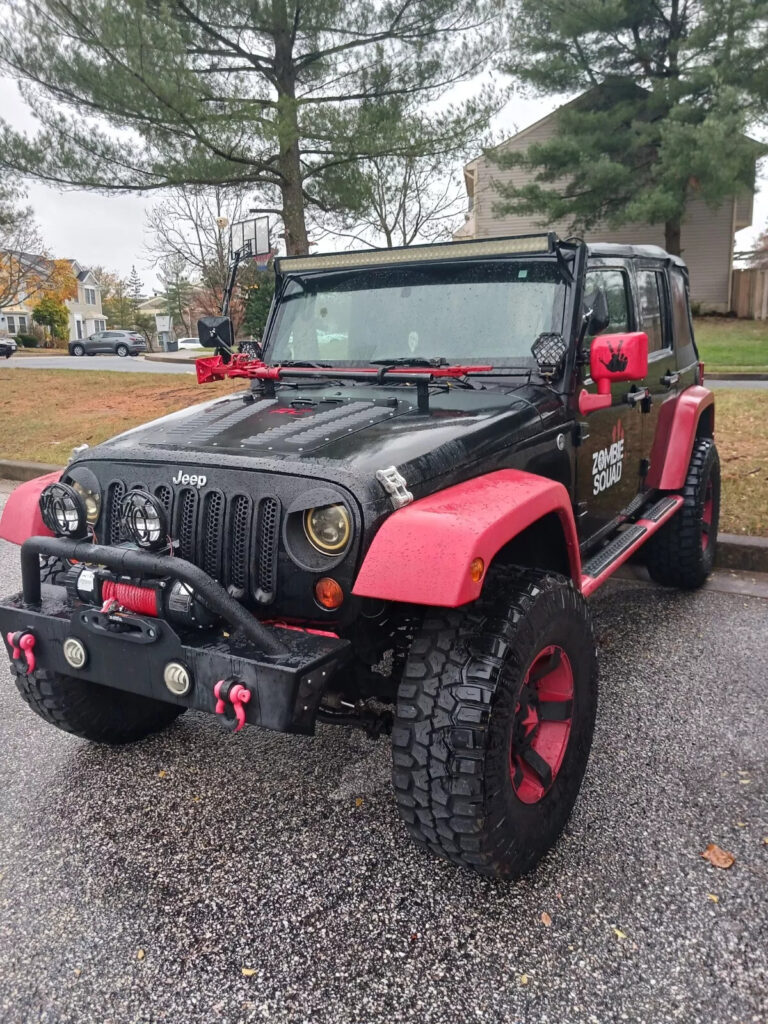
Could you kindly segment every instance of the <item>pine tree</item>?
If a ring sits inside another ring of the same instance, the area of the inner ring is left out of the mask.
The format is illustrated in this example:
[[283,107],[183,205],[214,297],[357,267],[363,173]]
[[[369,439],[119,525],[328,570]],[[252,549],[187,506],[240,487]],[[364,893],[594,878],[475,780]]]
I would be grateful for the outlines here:
[[127,281],[127,288],[128,308],[130,316],[134,321],[139,314],[139,307],[144,298],[142,292],[143,284],[134,265]]
[[[138,0],[41,0],[33,4],[19,4],[5,29],[0,61],[21,83],[43,128],[32,138],[5,126],[0,133],[0,163],[22,176],[103,191],[147,191],[185,185],[243,185],[256,194],[260,210],[281,216],[289,255],[308,251],[305,207],[320,211],[354,211],[360,203],[359,160],[381,157],[455,152],[483,133],[498,100],[491,90],[476,89],[470,98],[449,103],[436,113],[435,105],[455,84],[473,79],[493,58],[498,46],[498,0],[196,0],[167,0],[163,4]],[[126,129],[142,140],[140,145],[126,145]]]
[[523,85],[548,95],[587,90],[580,99],[559,111],[557,136],[514,155],[498,150],[495,157],[501,166],[521,166],[535,173],[533,183],[500,188],[499,211],[541,216],[543,221],[568,220],[572,230],[588,230],[603,221],[610,226],[635,222],[664,223],[667,250],[680,252],[680,232],[687,200],[700,197],[716,208],[724,199],[754,185],[755,158],[764,151],[744,134],[768,111],[768,67],[765,56],[768,39],[768,5],[762,0],[586,0],[573,4],[555,0],[510,0],[514,27],[506,69]]

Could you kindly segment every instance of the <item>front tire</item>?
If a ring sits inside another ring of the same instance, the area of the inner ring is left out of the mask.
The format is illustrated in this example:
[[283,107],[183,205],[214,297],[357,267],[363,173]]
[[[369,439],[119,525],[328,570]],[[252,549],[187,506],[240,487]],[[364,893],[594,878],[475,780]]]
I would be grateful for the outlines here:
[[118,344],[115,350],[117,355],[123,358],[127,356],[129,351],[126,345],[122,344]]
[[16,674],[16,685],[23,699],[40,718],[62,730],[98,743],[117,745],[135,742],[170,725],[185,709],[181,707],[46,670],[38,670],[30,675]]
[[393,736],[393,781],[398,809],[413,839],[438,855],[488,876],[514,878],[532,869],[554,843],[568,820],[582,781],[591,744],[597,705],[597,661],[589,613],[584,599],[564,576],[533,570],[507,568],[490,577],[479,600],[464,610],[430,610],[412,645],[400,684]]
[[645,561],[651,578],[662,585],[684,589],[695,589],[703,585],[713,568],[716,550],[720,508],[721,482],[719,457],[713,438],[697,438],[694,443],[685,484],[682,491],[684,502],[678,511],[648,542],[645,549]]
[[81,344],[77,344],[72,347],[72,355],[74,356],[81,357],[85,355],[85,351],[84,346],[80,345]]

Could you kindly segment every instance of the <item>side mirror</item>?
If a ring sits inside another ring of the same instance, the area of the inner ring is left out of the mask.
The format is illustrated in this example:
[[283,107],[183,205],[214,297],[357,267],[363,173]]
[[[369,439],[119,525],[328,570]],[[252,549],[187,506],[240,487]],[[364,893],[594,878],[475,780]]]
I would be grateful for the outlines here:
[[234,334],[231,320],[224,316],[207,316],[198,320],[198,336],[201,346],[208,348],[214,348],[216,353],[221,356],[224,363],[229,363],[234,345]]
[[610,407],[612,401],[611,394],[611,384],[615,382],[643,380],[648,373],[648,338],[646,332],[633,332],[624,334],[600,335],[593,339],[590,349],[590,373],[597,386],[597,394],[591,394],[585,390],[581,391],[579,398],[579,412],[584,414],[597,409]]
[[602,288],[598,288],[586,301],[587,308],[591,310],[589,320],[587,325],[586,334],[592,336],[597,335],[609,325],[610,321],[610,315],[608,305],[607,296]]

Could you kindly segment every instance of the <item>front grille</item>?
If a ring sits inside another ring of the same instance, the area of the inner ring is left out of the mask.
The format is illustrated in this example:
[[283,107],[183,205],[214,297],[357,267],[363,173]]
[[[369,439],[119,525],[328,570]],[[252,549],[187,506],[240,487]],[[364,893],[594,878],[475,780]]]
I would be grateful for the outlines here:
[[[154,493],[166,511],[173,539],[178,541],[178,555],[197,565],[238,597],[250,596],[259,603],[268,604],[275,600],[277,588],[277,557],[280,522],[280,502],[270,495],[254,502],[250,496],[243,494],[227,495],[217,488],[203,491],[187,487],[175,491],[165,484],[154,487]],[[127,490],[141,485],[137,482],[117,480],[107,486],[105,534],[110,544],[117,544],[124,540],[120,527],[120,503]]]

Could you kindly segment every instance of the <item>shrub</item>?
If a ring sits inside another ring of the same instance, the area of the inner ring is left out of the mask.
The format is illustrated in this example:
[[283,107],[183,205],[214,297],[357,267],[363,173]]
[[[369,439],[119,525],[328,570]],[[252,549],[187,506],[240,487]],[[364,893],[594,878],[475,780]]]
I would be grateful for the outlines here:
[[35,334],[20,333],[15,336],[15,339],[20,347],[31,348],[37,347],[39,340]]

